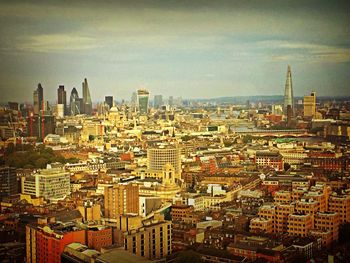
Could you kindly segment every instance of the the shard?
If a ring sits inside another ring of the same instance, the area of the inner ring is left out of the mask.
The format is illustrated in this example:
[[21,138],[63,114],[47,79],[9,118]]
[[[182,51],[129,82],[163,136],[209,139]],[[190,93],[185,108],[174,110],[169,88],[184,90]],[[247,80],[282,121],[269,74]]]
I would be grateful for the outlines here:
[[287,115],[287,110],[289,105],[293,116],[294,114],[294,104],[293,91],[292,82],[291,69],[290,65],[288,65],[286,81],[285,87],[284,102],[284,114]]

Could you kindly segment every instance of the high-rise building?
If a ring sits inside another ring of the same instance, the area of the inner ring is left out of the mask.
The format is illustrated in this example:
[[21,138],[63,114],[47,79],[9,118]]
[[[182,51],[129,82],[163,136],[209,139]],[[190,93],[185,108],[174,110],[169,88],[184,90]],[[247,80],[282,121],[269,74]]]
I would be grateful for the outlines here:
[[290,65],[288,65],[286,81],[285,87],[284,102],[284,114],[287,115],[287,110],[288,106],[290,106],[292,111],[292,115],[294,115],[294,100],[293,93],[292,80],[291,69]]
[[174,104],[174,100],[173,96],[169,96],[169,98],[168,103],[171,108]]
[[58,97],[57,104],[59,105],[63,105],[63,112],[65,116],[67,113],[67,105],[66,96],[66,92],[63,85],[59,85],[59,87],[57,91],[58,93]]
[[37,197],[43,197],[48,200],[59,199],[66,197],[70,194],[70,174],[61,169],[44,169],[40,170],[36,173],[31,176],[26,177],[22,177],[22,193],[25,194],[33,195]]
[[140,114],[146,114],[147,116],[148,110],[149,96],[149,92],[147,90],[143,89],[139,89],[137,92],[138,100],[138,106]]
[[39,114],[42,109],[43,111],[43,89],[41,84],[39,83],[37,88],[33,93],[34,110],[34,114],[37,115]]
[[131,98],[131,100],[130,105],[133,111],[136,109],[137,105],[137,93],[135,92],[133,92]]
[[104,217],[106,218],[117,219],[120,215],[129,213],[133,213],[138,214],[139,210],[139,185],[130,183],[128,184],[115,184],[112,186],[105,188],[104,195],[104,205],[105,213]]
[[83,113],[89,115],[93,114],[92,113],[92,102],[88,85],[87,80],[85,77],[83,84],[82,82],[83,97],[83,101],[84,111]]
[[161,107],[163,103],[163,99],[162,95],[155,95],[154,98],[154,108],[158,109],[159,108]]
[[106,103],[109,107],[110,110],[112,108],[114,103],[113,104],[114,100],[113,102],[113,96],[105,96],[105,105]]
[[304,117],[310,117],[312,118],[316,116],[316,92],[313,91],[309,96],[304,96]]
[[3,167],[0,167],[0,200],[5,196],[13,195],[18,193],[18,186],[17,182],[16,169],[12,167],[5,166],[1,166]]
[[70,95],[70,115],[74,116],[78,114],[81,114],[81,105],[82,103],[79,97],[77,90],[74,88],[73,88]]
[[162,171],[165,165],[167,164],[171,164],[175,170],[176,175],[181,175],[181,150],[178,146],[166,145],[168,146],[150,147],[147,150],[147,167],[149,170],[158,171]]
[[56,122],[55,118],[50,112],[46,112],[42,111],[42,113],[38,115],[32,115],[28,116],[29,130],[29,135],[32,137],[38,137],[39,141],[42,141],[45,137],[46,135],[54,133],[55,129]]

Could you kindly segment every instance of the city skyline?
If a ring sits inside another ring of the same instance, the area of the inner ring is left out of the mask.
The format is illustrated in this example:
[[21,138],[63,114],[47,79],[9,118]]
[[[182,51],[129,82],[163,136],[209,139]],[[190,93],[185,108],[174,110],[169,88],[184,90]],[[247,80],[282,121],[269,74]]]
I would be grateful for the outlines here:
[[89,79],[91,98],[95,101],[103,101],[106,95],[112,95],[117,100],[130,99],[131,93],[141,88],[149,89],[151,96],[161,94],[165,97],[174,95],[186,98],[210,98],[231,96],[268,95],[283,95],[285,82],[285,69],[289,63],[293,70],[293,95],[302,97],[314,89],[319,96],[347,96],[347,75],[349,71],[350,49],[348,6],[344,0],[331,3],[325,1],[291,2],[266,1],[263,6],[257,1],[220,1],[213,3],[209,1],[173,2],[157,1],[135,2],[127,4],[120,1],[115,3],[84,1],[76,1],[68,7],[64,2],[47,1],[44,5],[33,2],[13,1],[0,4],[0,12],[2,41],[0,42],[1,76],[0,90],[2,94],[2,101],[28,101],[34,88],[41,82],[45,90],[45,100],[56,101],[57,87],[64,85],[68,93],[74,88],[79,89],[81,79]]

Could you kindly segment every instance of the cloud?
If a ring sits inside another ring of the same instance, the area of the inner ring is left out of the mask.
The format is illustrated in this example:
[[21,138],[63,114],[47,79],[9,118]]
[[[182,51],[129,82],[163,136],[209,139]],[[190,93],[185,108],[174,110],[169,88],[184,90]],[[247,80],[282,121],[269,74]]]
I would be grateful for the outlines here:
[[21,51],[38,52],[48,53],[52,52],[71,51],[85,50],[94,48],[101,47],[101,43],[99,43],[96,39],[88,37],[68,35],[64,34],[49,34],[47,35],[40,35],[27,37],[17,42],[16,48]]
[[342,47],[336,46],[316,44],[304,42],[283,41],[277,40],[271,40],[267,41],[260,41],[256,44],[263,48],[273,52],[272,59],[275,61],[302,61],[315,63],[319,63],[323,62],[328,63],[343,63],[350,62],[350,49]]

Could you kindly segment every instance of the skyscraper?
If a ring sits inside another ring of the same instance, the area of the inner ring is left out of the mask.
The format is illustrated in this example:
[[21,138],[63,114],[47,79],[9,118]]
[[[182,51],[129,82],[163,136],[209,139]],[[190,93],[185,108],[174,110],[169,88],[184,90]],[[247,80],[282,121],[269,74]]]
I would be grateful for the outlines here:
[[149,93],[147,90],[143,89],[139,89],[137,92],[138,100],[138,106],[140,114],[147,114],[148,112]]
[[315,93],[314,91],[310,93],[312,94],[308,96],[304,96],[304,117],[315,117],[316,113],[316,91]]
[[109,107],[110,110],[113,106],[113,96],[105,96],[105,105],[106,103]]
[[284,114],[287,115],[287,111],[288,105],[291,106],[291,111],[293,116],[294,114],[294,104],[293,91],[292,82],[291,69],[290,65],[288,65],[286,81],[285,87],[284,102]]
[[70,95],[70,115],[74,116],[81,113],[81,102],[79,98],[77,90],[74,88],[73,88]]
[[42,109],[43,111],[43,89],[41,84],[39,83],[37,88],[33,93],[34,114],[37,115],[39,114]]
[[88,85],[87,80],[85,77],[83,84],[82,82],[83,98],[83,104],[84,110],[83,108],[85,114],[90,115],[92,114],[92,102]]
[[154,108],[158,108],[157,109],[161,107],[163,103],[163,99],[162,95],[155,95],[154,98]]
[[63,85],[59,85],[59,87],[57,91],[58,93],[58,98],[57,105],[58,103],[57,107],[59,105],[63,105],[63,115],[66,115],[67,113],[67,105],[66,96],[66,92]]

